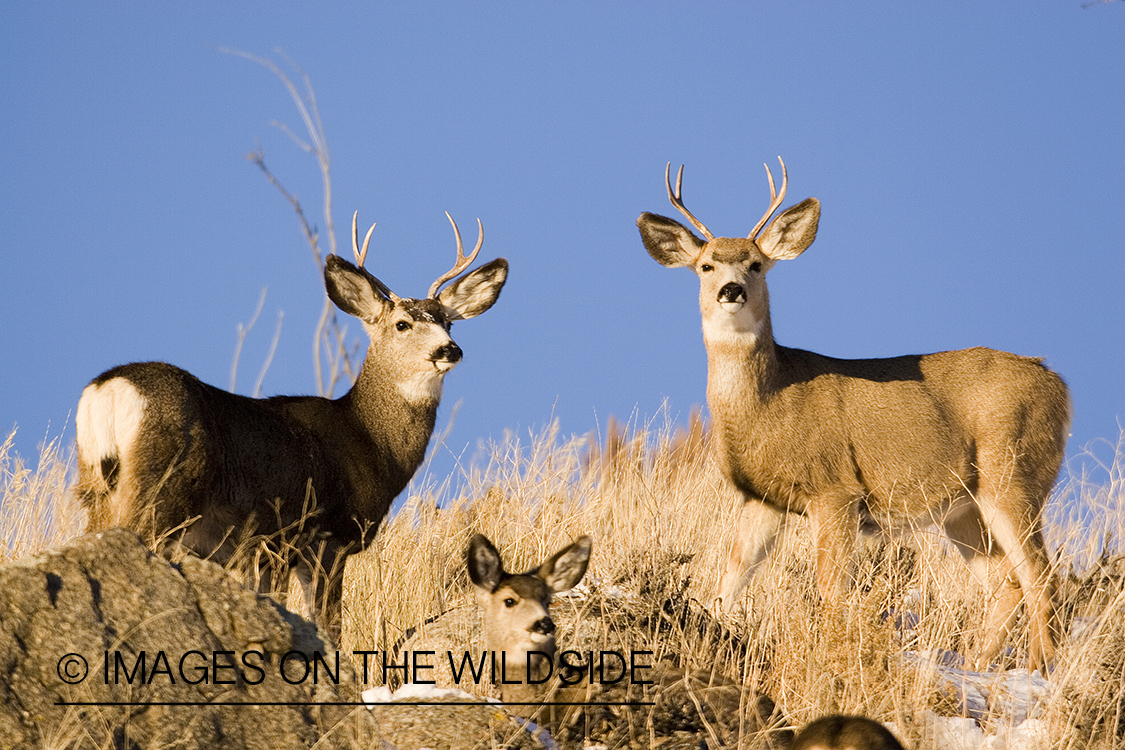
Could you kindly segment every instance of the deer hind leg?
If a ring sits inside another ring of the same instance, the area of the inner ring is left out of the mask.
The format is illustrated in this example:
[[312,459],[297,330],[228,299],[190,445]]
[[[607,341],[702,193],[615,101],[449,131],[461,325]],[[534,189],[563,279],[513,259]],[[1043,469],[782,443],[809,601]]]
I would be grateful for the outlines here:
[[1033,510],[1030,504],[1019,501],[1020,493],[1005,493],[1004,497],[984,496],[978,500],[987,527],[1003,551],[1002,572],[1006,587],[1022,589],[1022,596],[1014,596],[1017,606],[1020,599],[1025,606],[1028,618],[1029,663],[1031,668],[1044,668],[1053,660],[1055,653],[1055,639],[1052,631],[1053,611],[1053,581],[1039,523],[1037,502]]
[[987,635],[983,646],[977,649],[976,667],[984,668],[999,654],[1016,621],[1021,603],[1027,606],[1029,618],[1029,659],[1033,667],[1044,666],[1054,656],[1054,642],[1050,627],[1053,610],[1046,557],[1042,547],[1037,527],[1020,532],[1009,516],[998,512],[991,503],[967,501],[954,509],[941,521],[944,531],[969,564],[975,576],[989,594],[989,608],[985,625]]
[[750,578],[768,556],[784,523],[784,513],[759,501],[748,499],[741,508],[725,569],[719,581],[716,598],[724,612],[730,612],[735,609]]
[[[977,501],[989,530],[1004,550],[1014,576],[1023,592],[1022,599],[1027,611],[1030,668],[1046,668],[1055,656],[1056,641],[1054,631],[1054,580],[1041,529],[1041,510],[1056,476],[1061,460],[1064,440],[1050,446],[1035,438],[1033,429],[1018,440],[1013,439],[1001,449],[981,450],[978,456],[981,469],[981,488]],[[1045,432],[1053,432],[1052,428],[1046,425]]]

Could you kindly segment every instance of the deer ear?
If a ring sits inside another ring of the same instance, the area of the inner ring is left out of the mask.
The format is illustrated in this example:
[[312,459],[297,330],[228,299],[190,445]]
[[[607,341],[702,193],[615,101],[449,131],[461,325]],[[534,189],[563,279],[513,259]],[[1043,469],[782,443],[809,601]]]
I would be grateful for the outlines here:
[[554,594],[571,589],[580,581],[586,572],[592,548],[592,539],[588,536],[582,536],[576,541],[551,557],[540,566],[537,572],[538,577],[545,581]]
[[390,298],[390,290],[380,281],[364,269],[357,267],[337,255],[329,255],[326,259],[324,272],[326,290],[329,297],[343,312],[373,324],[382,313],[393,304]]
[[786,210],[775,219],[758,242],[759,247],[764,255],[774,260],[789,260],[797,257],[812,243],[816,236],[820,211],[819,201],[815,198],[809,198]]
[[651,257],[666,267],[678,267],[692,265],[699,256],[705,242],[694,235],[691,231],[675,220],[662,216],[646,212],[636,219],[643,243]]
[[451,320],[466,319],[479,315],[486,311],[497,301],[508,274],[508,262],[503,258],[498,258],[471,273],[457,280],[438,295],[438,300],[446,309]]
[[489,593],[494,592],[505,574],[499,554],[494,545],[483,535],[477,534],[472,537],[466,553],[466,563],[470,578],[474,585]]

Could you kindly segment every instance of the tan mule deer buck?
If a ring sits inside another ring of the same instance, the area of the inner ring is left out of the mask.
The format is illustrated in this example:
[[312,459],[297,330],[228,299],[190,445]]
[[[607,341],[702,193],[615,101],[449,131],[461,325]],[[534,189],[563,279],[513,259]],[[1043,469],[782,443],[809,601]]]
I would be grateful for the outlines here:
[[[664,267],[690,267],[700,278],[700,305],[708,365],[707,393],[715,448],[724,473],[746,499],[718,594],[725,610],[734,609],[748,579],[767,554],[787,512],[808,515],[815,543],[818,589],[826,602],[836,598],[847,581],[859,529],[911,529],[938,524],[984,582],[990,569],[998,570],[1002,583],[989,614],[990,641],[982,650],[982,660],[996,655],[1014,622],[1022,599],[1028,611],[1030,663],[1041,666],[1053,657],[1052,585],[1039,514],[1060,467],[1070,422],[1070,398],[1064,382],[1038,359],[982,348],[879,359],[842,360],[777,344],[772,336],[766,275],[776,261],[797,258],[815,239],[821,206],[813,197],[787,209],[765,227],[784,199],[788,178],[782,161],[783,181],[779,194],[767,166],[772,203],[747,238],[715,237],[682,203],[682,166],[674,192],[666,169],[668,199],[707,240],[672,219],[645,212],[636,221],[647,252]],[[758,526],[758,503],[778,511],[770,522]]]
[[[257,400],[209,386],[182,369],[158,361],[117,366],[94,379],[84,390],[77,409],[78,494],[90,513],[90,530],[125,525],[155,540],[175,529],[178,542],[194,553],[225,564],[232,557],[243,531],[268,536],[290,529],[301,529],[296,558],[290,561],[304,590],[306,613],[318,609],[331,622],[339,603],[343,559],[367,545],[391,504],[422,462],[435,422],[444,377],[463,357],[449,333],[453,322],[482,314],[496,302],[507,277],[508,263],[501,257],[463,276],[483,245],[483,227],[474,251],[466,257],[456,223],[457,259],[452,269],[435,280],[424,299],[401,298],[363,267],[374,224],[360,249],[353,216],[353,245],[357,266],[335,255],[327,256],[324,273],[327,294],[339,309],[359,319],[371,341],[354,386],[339,399],[280,396]],[[315,512],[306,518],[309,487],[315,500]]]

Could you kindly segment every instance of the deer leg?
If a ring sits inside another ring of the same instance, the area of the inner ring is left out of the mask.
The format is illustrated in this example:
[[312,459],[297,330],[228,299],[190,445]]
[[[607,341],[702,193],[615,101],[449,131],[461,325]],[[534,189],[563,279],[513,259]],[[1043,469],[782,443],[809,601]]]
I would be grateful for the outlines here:
[[[1038,445],[1033,430],[981,449],[977,457],[980,476],[980,487],[975,500],[989,533],[999,544],[1005,556],[1006,572],[1017,580],[1022,591],[1022,601],[1026,608],[1028,625],[1029,668],[1045,668],[1054,659],[1056,639],[1052,629],[1054,617],[1054,580],[1042,534],[1040,512],[1056,475],[1058,463],[1061,459],[1062,446]],[[1054,460],[1041,461],[1045,455],[1049,460],[1054,450]]]
[[[998,543],[1003,552],[1002,570],[1004,577],[1002,586],[1015,590],[1007,596],[1014,599],[1013,609],[1017,609],[1020,601],[1025,605],[1028,616],[1029,668],[1046,668],[1055,656],[1055,639],[1052,631],[1053,609],[1053,585],[1047,555],[1043,545],[1037,512],[1033,515],[1029,510],[1029,504],[1018,502],[1002,502],[1020,495],[1013,492],[999,502],[988,496],[981,497],[978,501],[985,522],[991,535]],[[1008,625],[1009,629],[1016,613],[1013,612]],[[1004,596],[997,599],[997,605],[1004,601]]]
[[841,600],[851,582],[859,519],[858,507],[855,501],[849,498],[841,502],[836,498],[816,498],[809,506],[809,514],[813,537],[816,547],[816,570],[818,590],[825,604],[831,604]]
[[[987,593],[990,601],[986,624],[987,642],[982,648],[978,643],[972,665],[978,669],[985,669],[1002,647],[1010,628],[1018,607],[1018,601],[1013,604],[1010,600],[1010,589],[1006,584],[998,592],[993,589],[994,578],[993,573],[1000,553],[988,532],[979,509],[971,499],[963,498],[955,503],[939,521],[946,535],[967,562],[974,576]],[[1004,616],[1003,609],[1008,609],[1009,616]]]
[[978,555],[971,560],[970,564],[977,578],[983,581],[986,591],[991,592],[985,624],[986,634],[983,647],[978,650],[977,658],[973,660],[973,667],[983,671],[999,656],[1010,633],[1015,624],[1023,596],[1019,584],[1012,572],[1012,567],[1007,557],[1003,555],[995,556]]
[[[947,515],[941,522],[945,533],[965,558],[976,577],[988,593],[990,601],[985,625],[987,636],[974,661],[976,667],[984,668],[999,654],[1016,621],[1021,603],[1028,605],[1029,619],[1030,660],[1033,666],[1042,666],[1053,657],[1054,645],[1050,627],[1052,607],[1044,554],[1041,569],[1036,563],[1034,555],[1029,557],[1021,537],[1013,533],[1013,527],[1002,515],[992,512],[987,517],[985,509],[993,510],[989,504],[966,500]],[[1027,572],[1039,570],[1029,578]]]
[[770,553],[784,522],[784,513],[758,500],[747,500],[740,511],[726,566],[718,585],[717,599],[723,612],[730,612],[735,609],[750,578]]

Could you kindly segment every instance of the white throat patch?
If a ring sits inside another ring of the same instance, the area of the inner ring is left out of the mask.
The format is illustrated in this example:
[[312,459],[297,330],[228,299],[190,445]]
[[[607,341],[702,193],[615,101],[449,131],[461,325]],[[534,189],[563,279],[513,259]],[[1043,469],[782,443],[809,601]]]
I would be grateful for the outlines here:
[[[408,403],[415,404],[424,404],[441,401],[444,374],[453,367],[449,366],[444,369],[435,368],[415,374],[399,384],[399,392]],[[450,363],[437,363],[448,365]]]
[[743,347],[754,346],[762,333],[763,321],[754,315],[752,307],[743,302],[719,302],[720,309],[712,309],[712,314],[703,318],[703,328],[705,343],[725,343]]

